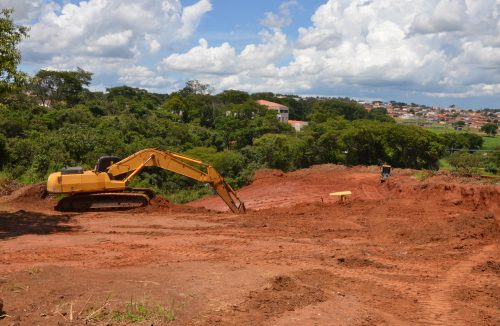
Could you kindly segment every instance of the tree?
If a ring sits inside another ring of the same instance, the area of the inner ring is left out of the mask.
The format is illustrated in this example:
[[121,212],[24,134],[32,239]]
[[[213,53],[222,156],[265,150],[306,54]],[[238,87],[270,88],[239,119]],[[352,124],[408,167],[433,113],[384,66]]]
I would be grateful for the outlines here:
[[167,113],[176,115],[180,117],[180,121],[184,122],[188,122],[189,121],[188,112],[188,108],[187,104],[183,98],[177,94],[173,94],[163,105],[162,108]]
[[236,90],[226,90],[216,96],[225,104],[241,104],[248,100],[251,96],[247,93],[242,91]]
[[334,163],[345,162],[345,147],[340,134],[349,126],[349,122],[342,117],[337,118],[332,118],[323,123],[311,123],[303,132],[299,134],[299,137],[307,143],[307,154],[305,155],[306,161],[301,165],[306,166],[313,164]]
[[492,136],[496,135],[498,127],[496,124],[492,123],[487,123],[482,126],[480,130],[491,136]]
[[459,173],[463,175],[470,176],[479,173],[479,168],[482,167],[482,159],[479,155],[475,154],[471,154],[466,152],[456,152],[449,156],[448,160],[450,165]]
[[196,147],[184,152],[187,156],[195,158],[212,165],[216,168],[219,173],[232,183],[236,181],[236,184],[240,185],[236,179],[241,172],[245,167],[245,158],[238,151],[226,150],[218,153],[215,148],[211,147],[210,148],[204,147]]
[[329,118],[333,118],[339,116],[339,115],[350,121],[361,119],[369,119],[370,117],[369,113],[359,104],[355,101],[347,99],[339,98],[334,98],[330,99],[327,99],[316,102],[312,107],[312,111],[308,118],[310,121],[317,122],[325,122]]
[[377,165],[381,160],[385,160],[384,145],[382,139],[381,131],[385,131],[383,127],[370,121],[365,121],[361,120],[351,125],[351,128],[347,128],[342,134],[343,143],[345,144],[345,150],[347,150],[345,164],[350,165],[362,164],[365,165]]
[[406,168],[414,168],[418,169],[425,168],[437,168],[439,158],[445,153],[445,148],[440,142],[441,138],[431,132],[419,127],[390,124],[384,134],[387,157],[387,162],[394,166]]
[[457,122],[452,123],[452,127],[453,126],[455,130],[462,129],[464,126],[465,128],[465,122],[461,120],[459,121],[455,121]]
[[444,133],[439,135],[440,143],[444,145],[449,149],[453,150],[454,149],[469,149],[473,150],[482,148],[483,140],[481,136],[471,133],[466,133],[468,132],[462,133],[450,132],[448,133]]
[[293,170],[297,166],[297,162],[300,160],[300,156],[304,143],[296,137],[279,134],[266,134],[261,137],[254,140],[254,145],[255,149],[260,155],[268,167],[278,169],[285,171]]
[[190,80],[186,82],[186,86],[180,91],[181,96],[186,96],[192,94],[209,94],[213,91],[210,85],[197,80]]
[[29,29],[28,27],[15,25],[11,17],[13,10],[11,9],[2,9],[0,13],[0,95],[9,92],[17,83],[18,85],[24,80],[24,74],[17,71],[17,67],[21,60],[21,54],[17,46],[23,38],[27,37]]
[[8,160],[9,159],[8,154],[5,137],[4,136],[0,134],[0,167],[2,167]]
[[43,104],[47,104],[48,100],[53,101],[64,101],[71,106],[76,104],[81,100],[82,93],[87,90],[83,87],[90,84],[92,77],[92,73],[79,68],[75,71],[63,71],[41,70],[33,78],[31,87],[32,89]]

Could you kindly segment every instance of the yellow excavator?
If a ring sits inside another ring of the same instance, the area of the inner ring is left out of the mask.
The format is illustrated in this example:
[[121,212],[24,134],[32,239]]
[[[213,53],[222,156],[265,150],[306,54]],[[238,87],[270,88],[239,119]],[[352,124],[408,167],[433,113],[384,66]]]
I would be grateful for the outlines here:
[[47,189],[49,193],[70,195],[58,201],[56,209],[63,211],[78,211],[142,207],[148,205],[154,194],[153,190],[142,188],[132,188],[127,185],[144,167],[153,166],[158,167],[211,185],[217,193],[228,206],[233,213],[242,213],[246,211],[244,203],[240,200],[233,189],[213,167],[200,161],[177,153],[152,149],[144,149],[124,159],[112,156],[104,156],[99,159],[94,170],[84,170],[80,167],[65,167],[59,172],[52,173],[49,177],[47,183]]

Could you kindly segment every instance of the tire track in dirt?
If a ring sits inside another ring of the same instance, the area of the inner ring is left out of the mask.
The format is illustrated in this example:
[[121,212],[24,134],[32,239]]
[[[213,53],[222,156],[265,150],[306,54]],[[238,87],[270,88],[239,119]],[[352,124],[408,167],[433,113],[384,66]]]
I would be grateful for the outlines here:
[[[408,325],[408,319],[407,310],[412,305],[410,301],[417,297],[417,294],[422,284],[421,281],[412,283],[391,278],[382,278],[376,273],[381,269],[372,267],[366,267],[361,269],[357,268],[349,269],[344,268],[333,272],[337,277],[354,280],[365,290],[369,289],[377,294],[377,300],[363,295],[358,296],[358,291],[352,290],[354,295],[361,304],[365,307],[364,309],[384,321],[384,324],[393,325]],[[389,304],[397,303],[399,309],[387,310],[382,303]],[[420,314],[422,309],[417,306],[411,307],[413,314]]]
[[443,281],[432,288],[428,299],[424,304],[425,309],[427,313],[422,322],[428,325],[466,325],[469,323],[460,317],[453,316],[453,308],[450,302],[455,301],[451,298],[452,290],[456,287],[462,287],[467,280],[473,267],[485,261],[489,256],[499,249],[497,244],[489,245],[483,247],[478,254],[473,255],[453,266],[450,269],[446,274]]
[[361,188],[363,195],[364,193],[365,198],[372,200],[377,200],[384,199],[384,196],[375,186],[366,184],[362,184]]

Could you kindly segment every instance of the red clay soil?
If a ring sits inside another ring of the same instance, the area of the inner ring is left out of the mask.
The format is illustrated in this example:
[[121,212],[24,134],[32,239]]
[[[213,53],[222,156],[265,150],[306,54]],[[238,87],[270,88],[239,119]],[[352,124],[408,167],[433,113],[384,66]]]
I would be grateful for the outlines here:
[[12,194],[13,192],[21,187],[21,185],[17,182],[13,180],[7,179],[2,179],[0,176],[0,196],[6,196]]
[[[238,191],[238,195],[244,200],[247,208],[257,210],[273,207],[289,207],[296,204],[313,203],[332,203],[338,201],[338,197],[328,195],[329,193],[349,190],[353,193],[351,201],[378,200],[394,198],[418,198],[422,200],[449,202],[472,209],[483,208],[498,212],[500,206],[499,187],[494,185],[488,186],[480,183],[475,179],[458,179],[447,173],[443,173],[427,178],[420,182],[414,177],[417,171],[394,169],[391,177],[387,183],[380,183],[379,168],[375,166],[348,168],[336,165],[321,165],[285,174],[278,170],[266,170],[258,171],[252,184]],[[210,197],[192,202],[188,206],[202,207],[220,211],[228,211],[227,206],[216,197]]]
[[[500,325],[500,210],[500,187],[442,174],[419,180],[413,177],[415,171],[395,170],[388,182],[380,184],[377,167],[346,168],[332,165],[323,165],[290,173],[269,170],[258,173],[253,183],[237,192],[250,210],[245,216],[227,213],[220,198],[213,196],[192,203],[188,206],[174,205],[159,196],[150,207],[130,211],[66,214],[53,212],[55,201],[34,190],[24,190],[0,199],[0,297],[4,302],[5,317],[0,320],[0,325],[119,324],[111,318],[129,302],[142,302],[151,307],[159,305],[170,309],[175,320],[169,322],[158,313],[151,316],[149,324],[200,325]],[[349,190],[353,193],[343,204],[328,193]]]

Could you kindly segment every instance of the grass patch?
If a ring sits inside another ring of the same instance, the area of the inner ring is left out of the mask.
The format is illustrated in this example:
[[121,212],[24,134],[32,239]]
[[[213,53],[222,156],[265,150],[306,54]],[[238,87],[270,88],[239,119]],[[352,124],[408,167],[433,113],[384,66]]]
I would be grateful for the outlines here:
[[482,137],[483,141],[482,149],[488,150],[492,150],[500,148],[500,135],[492,136],[487,136],[478,129],[468,128],[464,129],[460,131],[457,131],[450,127],[442,126],[433,126],[429,127],[423,127],[423,128],[436,134],[440,134],[453,132],[457,133],[464,132],[468,132],[476,134]]
[[500,136],[498,135],[493,137],[491,136],[483,136],[483,144],[482,149],[492,150],[500,148]]
[[91,309],[85,319],[85,323],[104,322],[111,324],[112,322],[128,324],[147,322],[153,324],[162,324],[171,322],[176,319],[176,313],[173,307],[166,307],[159,304],[151,304],[145,301],[147,300],[140,301],[132,299],[116,309],[110,308],[110,304],[111,294],[109,294],[102,306],[96,309]]
[[429,171],[420,171],[414,174],[414,178],[420,181],[423,181],[432,176],[433,176],[433,173]]
[[203,188],[194,189],[190,189],[180,190],[174,193],[167,194],[166,196],[168,200],[174,203],[182,204],[185,203],[195,200],[207,195],[210,195],[215,194],[214,193],[212,189],[207,187],[203,187]]
[[439,159],[439,169],[441,170],[445,170],[449,171],[453,170],[453,168],[449,163],[449,162],[447,158],[441,158],[443,159]]
[[37,274],[41,272],[41,269],[40,268],[36,266],[31,266],[33,267],[27,267],[25,270],[25,272],[29,274],[29,275],[33,275]]
[[439,134],[454,132],[458,132],[457,131],[450,127],[440,126],[434,126],[430,127],[425,127],[423,128],[434,133]]
[[160,305],[149,305],[145,302],[141,302],[135,301],[131,299],[130,302],[126,303],[123,309],[111,312],[111,320],[116,322],[137,323],[146,321],[155,322],[170,322],[175,320],[175,313],[173,309],[164,307]]

